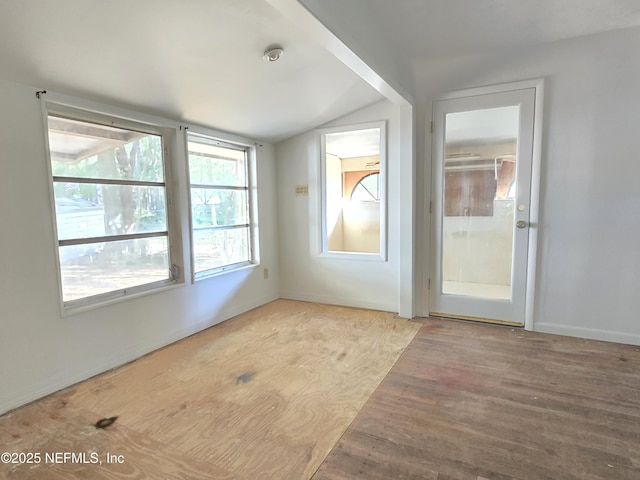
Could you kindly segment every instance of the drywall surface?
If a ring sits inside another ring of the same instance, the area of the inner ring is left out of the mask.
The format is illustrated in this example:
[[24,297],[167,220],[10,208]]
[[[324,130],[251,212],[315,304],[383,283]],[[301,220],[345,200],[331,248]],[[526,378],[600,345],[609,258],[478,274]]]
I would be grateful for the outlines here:
[[[640,302],[637,290],[640,283],[640,204],[638,130],[640,123],[640,60],[634,47],[640,44],[640,29],[636,28],[580,38],[516,51],[508,55],[460,58],[416,65],[421,122],[430,121],[432,101],[444,93],[461,89],[541,77],[545,78],[544,121],[542,153],[540,222],[532,228],[538,228],[537,276],[534,310],[534,330],[636,344],[640,344],[640,324],[637,320]],[[430,158],[430,136],[425,128],[420,128],[418,142],[426,145],[426,159]],[[429,199],[429,171],[427,167],[420,190]]]
[[[399,133],[400,109],[387,101],[382,101],[324,126],[346,126],[375,121],[386,120],[388,149],[387,164],[388,171],[387,182],[387,240],[388,252],[387,261],[352,258],[328,258],[320,255],[320,144],[318,131],[311,131],[297,136],[276,145],[277,163],[279,236],[280,242],[280,267],[281,297],[285,298],[361,307],[397,312],[399,307],[400,229],[400,190]],[[309,185],[309,196],[296,196],[296,185]]]
[[[278,275],[275,182],[275,148],[266,143],[257,149],[257,171],[259,207],[261,265],[190,284],[189,280],[177,287],[72,315],[61,317],[53,225],[45,145],[45,135],[40,102],[35,98],[35,87],[1,81],[0,86],[0,162],[2,169],[0,180],[0,202],[2,206],[0,246],[3,267],[0,276],[0,383],[0,413],[116,366],[123,364],[146,353],[278,297]],[[188,211],[185,203],[181,212],[184,245],[188,245]],[[181,177],[173,185],[181,190],[179,198],[187,197],[185,178]],[[262,267],[270,268],[269,280],[263,278]]]
[[444,216],[443,221],[443,280],[448,281],[468,283],[511,286],[511,268],[513,233],[514,205],[513,200],[494,200],[492,216]]
[[[408,58],[399,53],[397,45],[378,33],[383,30],[377,17],[371,13],[367,7],[367,0],[345,2],[340,0],[301,0],[300,3],[331,31],[352,51],[388,83],[387,84],[408,102],[412,102],[414,95],[414,85]],[[381,85],[372,85],[380,90]],[[380,92],[385,94],[384,87]]]

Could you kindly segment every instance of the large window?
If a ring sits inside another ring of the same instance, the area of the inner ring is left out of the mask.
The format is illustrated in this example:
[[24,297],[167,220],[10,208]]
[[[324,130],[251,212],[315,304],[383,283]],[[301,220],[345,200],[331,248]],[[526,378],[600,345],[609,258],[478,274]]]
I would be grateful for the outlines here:
[[58,249],[59,269],[64,307],[73,307],[152,289],[171,283],[179,276],[179,269],[172,264],[167,209],[167,195],[165,169],[166,138],[161,129],[144,124],[49,105],[47,120]]
[[188,155],[191,201],[192,245],[193,269],[195,278],[204,277],[225,270],[250,264],[252,260],[251,230],[248,167],[248,147],[226,143],[204,135],[188,133]]

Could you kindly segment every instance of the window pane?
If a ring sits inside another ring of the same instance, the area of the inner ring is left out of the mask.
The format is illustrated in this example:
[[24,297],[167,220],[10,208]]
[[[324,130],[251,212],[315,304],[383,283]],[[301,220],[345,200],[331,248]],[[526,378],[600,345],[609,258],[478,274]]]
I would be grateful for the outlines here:
[[168,244],[166,236],[150,238],[59,247],[63,295],[64,302],[169,279],[169,267]]
[[247,186],[246,167],[246,151],[231,148],[213,145],[214,141],[210,139],[189,135],[188,147],[189,155],[190,183],[198,185],[243,186]]
[[514,220],[515,206],[513,199],[507,198],[510,184],[514,181],[517,168],[517,150],[521,112],[519,104],[480,110],[471,110],[449,113],[445,115],[444,175],[441,181],[443,186],[442,249],[442,294],[456,295],[489,299],[511,300],[513,271]]
[[161,232],[167,230],[165,192],[164,187],[117,185],[105,185],[65,182],[54,182],[54,188],[56,212],[56,220],[59,240],[117,235],[144,232]]
[[243,226],[250,224],[248,183],[247,170],[248,161],[246,148],[225,143],[210,137],[188,133],[188,155],[191,190],[191,208],[194,272],[196,273],[251,261],[251,242],[249,228]]
[[249,227],[224,230],[212,230],[208,229],[194,230],[194,247],[195,273],[211,269],[219,268],[227,265],[250,261],[250,245]]
[[248,224],[248,190],[239,190],[204,188],[191,188],[192,219],[194,228],[208,226],[228,226]]
[[362,178],[354,188],[351,196],[351,200],[360,201],[379,201],[379,173],[374,173]]
[[75,120],[49,115],[49,144],[51,155],[52,172],[54,176],[68,176],[86,178],[164,182],[161,136]]
[[381,171],[385,164],[384,129],[380,127],[338,131],[322,135],[321,140],[324,152],[322,168],[322,245],[323,253],[377,253],[384,256],[383,241],[386,232],[384,228],[385,205],[380,205],[381,190],[384,186],[384,182],[380,183]]

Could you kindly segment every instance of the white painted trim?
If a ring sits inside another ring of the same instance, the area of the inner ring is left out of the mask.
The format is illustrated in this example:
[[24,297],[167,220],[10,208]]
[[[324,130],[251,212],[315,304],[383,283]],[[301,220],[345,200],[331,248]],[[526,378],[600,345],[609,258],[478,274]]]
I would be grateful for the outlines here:
[[40,94],[40,105],[43,127],[45,154],[45,160],[47,172],[47,180],[49,191],[49,209],[52,221],[51,225],[52,229],[52,237],[54,241],[52,246],[54,250],[54,256],[56,263],[56,274],[58,293],[59,312],[62,318],[66,313],[64,305],[61,270],[61,265],[59,249],[58,222],[56,217],[55,200],[55,191],[53,183],[53,172],[51,162],[51,152],[49,138],[48,110],[47,101],[44,97],[51,94]]
[[312,302],[317,303],[367,309],[397,313],[397,306],[391,304],[357,300],[350,297],[344,297],[321,295],[310,293],[300,293],[280,292],[280,298],[285,299]]
[[537,79],[522,83],[532,84],[535,90],[534,111],[534,126],[532,159],[529,223],[528,256],[525,301],[525,319],[524,328],[529,331],[534,329],[537,272],[538,268],[537,261],[539,226],[539,218],[541,195],[541,173],[542,151],[544,89],[544,79]]
[[539,332],[588,339],[592,340],[612,342],[624,344],[636,345],[640,345],[640,334],[632,334],[614,331],[587,328],[542,322],[536,322],[534,331]]
[[439,96],[436,100],[444,100],[533,88],[535,92],[534,109],[534,122],[531,183],[529,218],[529,227],[527,273],[527,281],[525,297],[525,305],[524,328],[528,330],[534,330],[535,310],[534,312],[537,265],[537,251],[539,227],[541,167],[542,153],[543,117],[544,95],[544,78],[532,79],[472,88],[449,93]]
[[[320,221],[319,258],[343,259],[386,262],[388,258],[388,249],[387,245],[388,233],[387,229],[388,209],[388,159],[387,120],[315,129],[319,139],[320,151],[320,170],[319,205],[320,209],[318,214]],[[325,135],[330,134],[364,130],[378,128],[380,132],[379,173],[380,196],[379,201],[380,209],[379,224],[380,222],[379,253],[375,253],[328,251],[327,246],[328,242],[326,226],[326,148]]]
[[416,223],[417,218],[416,213],[416,172],[415,111],[412,106],[400,107],[400,136],[399,140],[400,156],[400,220],[399,291],[398,307],[400,317],[412,319],[416,313],[417,294],[416,285],[416,236],[417,232]]
[[[537,247],[539,220],[540,182],[544,94],[544,78],[526,80],[473,88],[447,93],[436,98],[432,103],[432,109],[426,125],[436,125],[433,105],[438,101],[462,99],[471,97],[505,93],[530,89],[534,89],[534,99],[533,112],[534,118],[532,144],[531,169],[531,187],[529,201],[529,222],[527,246],[526,282],[524,298],[524,328],[531,331],[534,327],[535,307],[535,292],[537,268]],[[432,237],[440,232],[435,224],[436,216],[430,216],[428,220],[430,246],[428,258],[425,264],[428,274],[424,288],[428,299],[427,306],[431,308],[431,298],[432,290],[426,289],[430,278],[437,282],[437,273],[434,261],[438,262],[438,250],[439,240]],[[434,202],[433,196],[439,193],[438,187],[434,184],[436,177],[433,173],[434,163],[434,150],[438,143],[433,141],[433,132],[427,132],[431,137],[431,190],[430,200]]]
[[432,101],[434,101],[454,99],[498,93],[527,89],[532,88],[537,88],[544,83],[544,78],[539,78],[537,79],[517,81],[465,89],[447,93],[439,96]]
[[434,242],[433,239],[432,215],[431,208],[433,192],[433,161],[434,157],[433,148],[433,134],[432,130],[433,108],[433,102],[427,102],[425,109],[425,125],[423,126],[424,138],[422,144],[424,160],[424,171],[422,177],[423,186],[421,199],[423,203],[421,215],[422,217],[422,238],[420,244],[422,255],[421,260],[422,278],[422,282],[420,294],[420,309],[417,313],[421,316],[428,316],[430,311],[430,280],[433,269],[433,259],[432,248]]
[[95,365],[78,374],[68,376],[63,372],[58,376],[51,379],[45,384],[39,384],[21,391],[14,391],[9,395],[0,396],[0,415],[31,402],[90,378],[133,361],[147,354],[207,329],[231,318],[278,299],[277,295],[264,296],[242,305],[236,305],[220,312],[215,319],[196,324],[168,333],[163,341],[143,344],[137,342],[126,350],[113,357],[101,361],[99,365]]
[[[189,262],[191,284],[235,271],[256,267],[260,264],[259,231],[257,188],[257,151],[258,143],[242,136],[227,134],[222,131],[200,126],[192,126],[188,124],[183,129],[182,137],[184,144],[184,159],[186,180],[189,248]],[[191,183],[188,145],[189,133],[199,136],[219,141],[229,145],[244,148],[246,153],[246,167],[248,202],[250,246],[250,258],[248,262],[211,269],[200,272],[195,272],[195,265],[192,210],[191,197]]]
[[222,142],[243,147],[253,148],[257,145],[256,141],[240,135],[230,133],[220,130],[189,123],[181,123],[185,128],[186,126],[187,133],[192,133],[212,138]]
[[[180,189],[175,187],[179,177],[176,173],[177,164],[182,160],[178,154],[181,137],[179,133],[179,124],[175,121],[76,97],[50,92],[40,94],[40,100],[44,132],[44,141],[49,182],[50,204],[52,219],[59,296],[60,316],[64,317],[160,291],[184,284],[184,249],[181,235],[180,216],[175,199]],[[167,228],[170,263],[178,266],[181,272],[178,279],[169,279],[87,297],[65,303],[64,298],[58,234],[57,228],[58,222],[55,209],[55,197],[48,130],[48,118],[50,114],[61,114],[85,121],[95,121],[106,124],[110,121],[115,122],[118,127],[139,131],[161,136],[163,147],[169,154],[163,155],[164,189],[166,200]],[[128,290],[133,293],[124,294]]]
[[325,259],[343,260],[352,261],[381,262],[387,261],[381,255],[376,253],[356,252],[351,252],[329,251],[327,252],[321,252],[319,255],[320,258]]
[[40,98],[44,103],[50,103],[103,116],[115,117],[119,119],[132,122],[135,124],[145,124],[160,128],[179,129],[180,123],[169,119],[136,111],[77,97],[61,94],[54,92],[48,91]]

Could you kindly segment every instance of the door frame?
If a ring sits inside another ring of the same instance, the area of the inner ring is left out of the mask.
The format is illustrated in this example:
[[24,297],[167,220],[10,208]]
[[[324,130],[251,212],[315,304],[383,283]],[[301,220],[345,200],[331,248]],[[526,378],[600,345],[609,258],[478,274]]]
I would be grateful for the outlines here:
[[[531,185],[529,213],[526,284],[525,295],[524,329],[533,330],[534,323],[535,293],[537,269],[537,252],[540,204],[540,188],[543,126],[544,78],[534,79],[479,87],[456,91],[445,94],[433,99],[431,111],[431,118],[426,120],[429,130],[426,135],[431,135],[430,162],[429,172],[431,176],[429,205],[433,205],[436,178],[433,171],[435,163],[435,153],[436,145],[433,138],[434,102],[444,100],[454,99],[527,89],[534,89],[534,114],[532,148]],[[437,258],[437,243],[435,236],[438,230],[435,223],[438,219],[438,215],[429,208],[429,265],[426,270],[427,274],[426,290],[425,295],[427,299],[428,312],[431,312],[431,279],[436,278]]]

